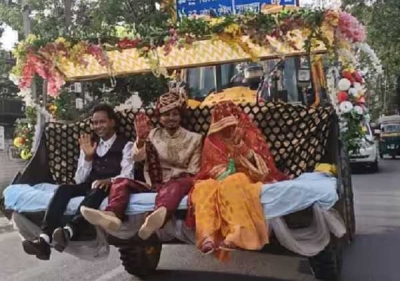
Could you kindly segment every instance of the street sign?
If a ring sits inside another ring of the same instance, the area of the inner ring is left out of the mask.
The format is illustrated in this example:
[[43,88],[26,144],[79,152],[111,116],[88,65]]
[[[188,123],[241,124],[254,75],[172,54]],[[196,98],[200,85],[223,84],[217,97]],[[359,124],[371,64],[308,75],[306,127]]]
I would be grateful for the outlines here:
[[0,126],[0,151],[4,151],[5,149],[5,136],[4,127],[2,126]]
[[179,16],[204,15],[210,15],[213,11],[215,15],[219,16],[231,14],[238,14],[251,11],[252,12],[259,12],[263,5],[271,5],[275,4],[296,6],[296,0],[177,0],[177,11]]

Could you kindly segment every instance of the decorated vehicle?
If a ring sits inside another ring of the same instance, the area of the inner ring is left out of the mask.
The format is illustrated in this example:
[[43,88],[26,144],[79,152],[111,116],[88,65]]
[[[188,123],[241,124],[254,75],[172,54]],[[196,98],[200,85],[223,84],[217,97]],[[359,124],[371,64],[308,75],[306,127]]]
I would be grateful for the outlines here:
[[386,155],[392,156],[390,157],[395,158],[400,154],[400,115],[393,115],[391,116],[385,116],[380,118],[377,123],[380,127],[380,136],[379,141],[380,157],[382,158]]
[[[295,203],[283,212],[260,198],[264,209],[268,210],[268,222],[271,227],[271,244],[307,257],[316,277],[323,280],[339,280],[342,260],[342,247],[353,240],[355,235],[355,223],[350,166],[347,149],[355,149],[354,135],[343,134],[354,129],[362,133],[361,123],[364,110],[362,106],[354,106],[343,93],[357,88],[355,82],[343,80],[339,71],[331,80],[336,81],[330,90],[326,73],[340,58],[335,56],[341,51],[352,51],[351,44],[365,41],[365,29],[355,18],[345,12],[329,10],[286,9],[274,6],[273,12],[266,8],[263,12],[217,17],[201,16],[183,17],[161,35],[135,34],[126,35],[105,45],[59,37],[53,42],[46,42],[32,36],[18,46],[16,53],[18,63],[14,72],[25,99],[30,100],[29,88],[35,74],[47,80],[48,94],[56,97],[65,82],[87,80],[148,72],[177,79],[176,70],[182,70],[180,78],[195,92],[204,91],[203,99],[192,103],[183,124],[188,130],[207,135],[212,108],[220,100],[233,99],[260,129],[268,143],[276,166],[292,179],[264,186],[266,190],[279,183],[279,190],[285,190],[285,194],[277,196],[276,201],[284,207],[284,200]],[[39,225],[53,192],[61,184],[72,183],[79,151],[78,135],[91,132],[91,119],[86,119],[70,124],[44,121],[34,133],[33,155],[25,170],[18,173],[13,182],[5,191],[5,205],[3,211],[27,241],[39,233]],[[118,247],[125,270],[136,276],[148,276],[155,271],[159,262],[163,243],[195,243],[195,233],[183,224],[189,198],[184,199],[174,217],[156,234],[144,242],[137,235],[138,227],[144,221],[146,213],[154,208],[154,198],[145,202],[141,194],[132,194],[126,214],[127,218],[120,230],[106,232],[100,228],[86,227],[77,241],[71,241],[64,251],[84,259],[95,259],[108,255],[110,244]],[[117,112],[120,119],[119,132],[132,140],[136,137],[133,123],[139,111],[145,112],[155,124],[154,107],[139,110],[129,109]],[[222,75],[217,75],[224,65],[245,63],[252,61],[258,62],[244,65],[241,71],[228,75],[226,90],[222,86]],[[215,85],[208,90],[204,78],[203,67],[214,67]],[[76,211],[83,197],[71,199],[65,214],[66,218]],[[358,92],[353,101],[362,104],[361,96]],[[301,198],[292,194],[296,191],[309,195]],[[137,166],[134,173],[139,176],[143,171]],[[321,196],[329,198],[328,202],[322,202]],[[228,91],[237,96],[230,99]],[[275,248],[267,244],[265,250]],[[200,86],[194,86],[196,78]],[[243,77],[234,76],[243,72]],[[198,68],[200,75],[194,74]]]

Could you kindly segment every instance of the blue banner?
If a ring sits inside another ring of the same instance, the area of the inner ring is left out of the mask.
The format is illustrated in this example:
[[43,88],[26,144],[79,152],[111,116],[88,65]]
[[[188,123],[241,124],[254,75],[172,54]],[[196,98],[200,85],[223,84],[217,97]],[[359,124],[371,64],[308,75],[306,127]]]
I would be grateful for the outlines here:
[[263,5],[279,4],[282,5],[289,5],[296,6],[296,0],[177,0],[177,11],[179,16],[204,15],[210,15],[212,11],[215,15],[220,16],[234,13],[238,14],[251,11],[254,12],[259,12]]

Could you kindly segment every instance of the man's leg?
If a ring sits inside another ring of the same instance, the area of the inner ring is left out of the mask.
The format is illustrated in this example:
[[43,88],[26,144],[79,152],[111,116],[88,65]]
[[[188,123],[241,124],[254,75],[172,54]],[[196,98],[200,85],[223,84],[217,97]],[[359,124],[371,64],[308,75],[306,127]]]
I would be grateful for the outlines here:
[[184,178],[173,179],[162,185],[156,197],[156,210],[152,214],[147,217],[145,222],[140,229],[138,234],[141,239],[145,240],[149,238],[154,232],[163,227],[172,214],[175,212],[183,198],[188,194],[193,185],[193,178],[189,177],[182,177]]
[[129,203],[130,195],[132,193],[143,193],[151,191],[149,187],[142,183],[133,180],[125,179],[119,179],[112,185],[109,197],[108,205],[104,211],[97,210],[88,208],[82,208],[82,213],[86,220],[92,224],[97,225],[101,227],[106,230],[112,231],[116,231],[119,229],[124,218],[126,209]]
[[107,198],[109,192],[108,190],[100,189],[92,189],[86,196],[85,198],[80,205],[75,215],[72,219],[68,224],[74,227],[78,226],[81,223],[86,223],[86,221],[82,215],[81,211],[80,210],[82,206],[84,206],[90,208],[98,209],[101,205],[105,198]]
[[41,227],[42,233],[39,238],[33,241],[29,241],[27,240],[23,241],[23,247],[26,253],[32,255],[36,255],[39,259],[43,259],[45,260],[49,259],[50,253],[50,247],[51,239],[54,229],[61,226],[61,221],[67,206],[71,198],[79,196],[84,196],[89,188],[90,188],[90,184],[83,183],[85,184],[73,185],[62,185],[58,188],[49,204]]
[[132,189],[132,193],[135,192],[134,186],[134,182],[128,179],[118,179],[112,186],[110,192],[108,205],[105,210],[114,213],[117,218],[122,221],[125,215],[125,211],[129,203],[130,195]]
[[156,210],[164,206],[170,214],[174,213],[178,207],[183,198],[188,194],[193,186],[194,182],[192,177],[182,177],[184,178],[173,179],[166,183],[162,185],[156,197]]
[[73,218],[67,223],[65,227],[60,227],[55,230],[53,234],[54,244],[54,248],[58,251],[62,252],[65,248],[72,237],[77,235],[80,227],[84,227],[86,221],[82,215],[80,210],[83,205],[90,208],[100,208],[101,204],[108,194],[108,191],[101,189],[91,189],[87,194],[84,199],[81,203]]
[[67,206],[70,200],[75,197],[81,196],[85,196],[90,188],[90,184],[86,183],[76,185],[62,185],[58,188],[53,197],[46,212],[42,226],[42,231],[44,235],[48,235],[50,239],[53,232],[57,227],[61,226],[61,221]]

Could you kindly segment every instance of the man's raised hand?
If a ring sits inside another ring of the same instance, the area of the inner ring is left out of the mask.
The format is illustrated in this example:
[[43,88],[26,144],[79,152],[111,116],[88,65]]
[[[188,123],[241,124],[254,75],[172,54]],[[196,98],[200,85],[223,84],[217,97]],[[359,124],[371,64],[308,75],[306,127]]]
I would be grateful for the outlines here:
[[97,145],[97,143],[92,143],[91,138],[92,137],[88,134],[82,134],[79,139],[79,142],[81,150],[84,152],[85,156],[85,160],[89,162],[92,161],[94,155],[96,151]]
[[142,147],[147,139],[151,131],[150,120],[147,115],[143,113],[139,113],[136,117],[134,121],[134,124],[136,132],[138,143],[138,147]]

